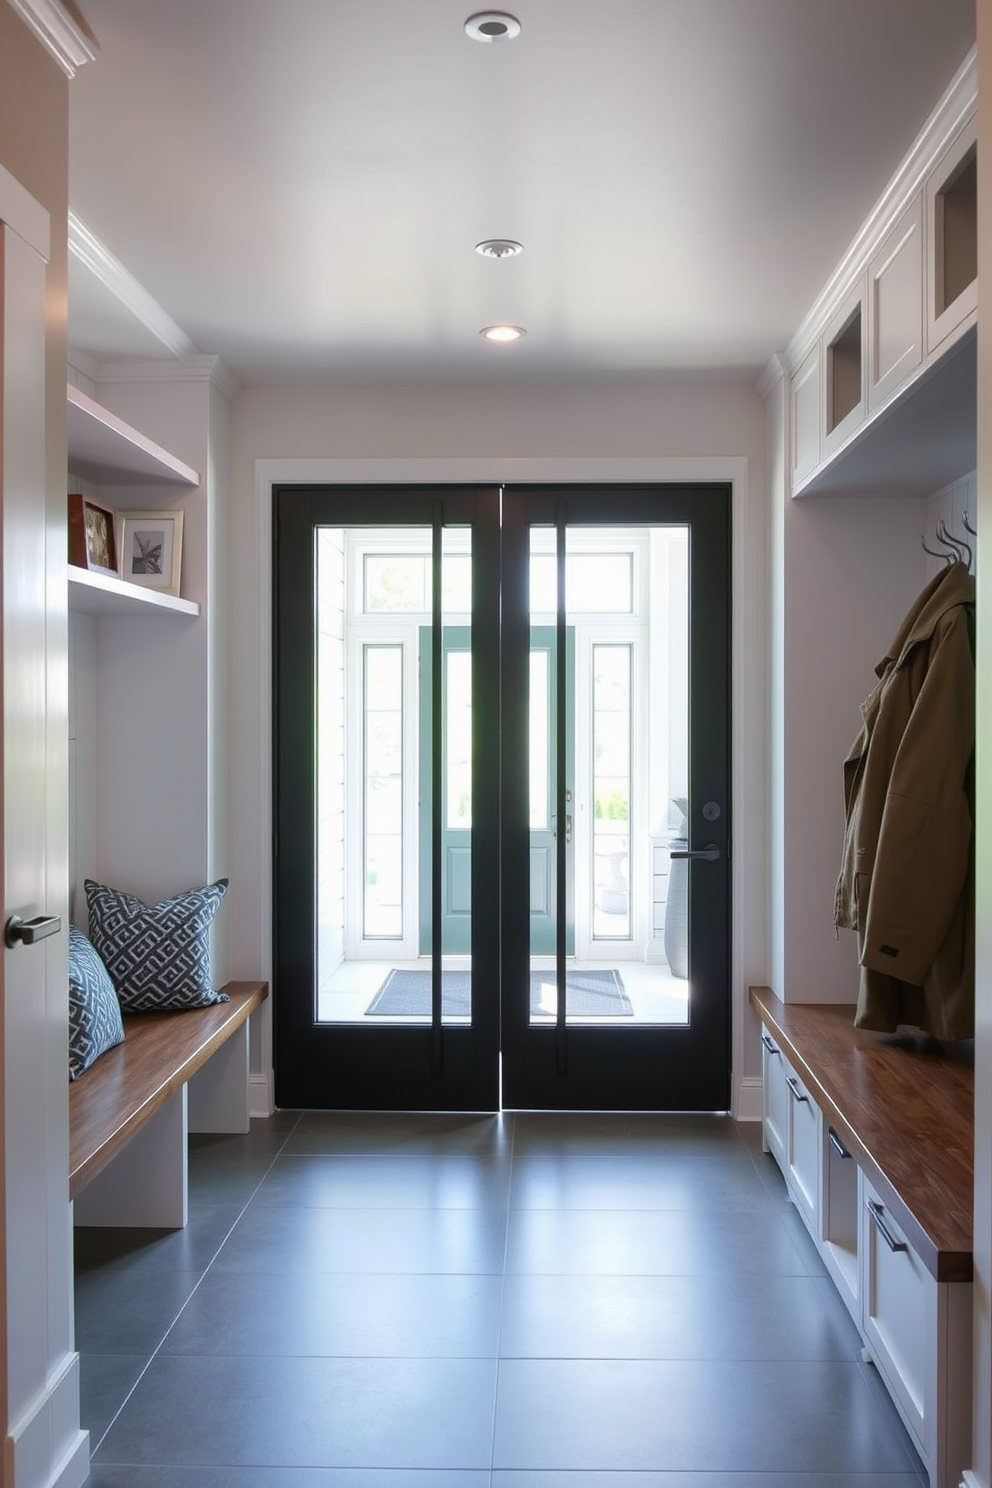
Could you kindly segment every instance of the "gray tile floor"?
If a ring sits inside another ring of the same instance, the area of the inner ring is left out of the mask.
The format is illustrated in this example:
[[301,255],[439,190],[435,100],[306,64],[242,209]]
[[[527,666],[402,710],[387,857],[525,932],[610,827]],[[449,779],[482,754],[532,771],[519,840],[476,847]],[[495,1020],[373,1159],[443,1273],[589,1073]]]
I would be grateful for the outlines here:
[[919,1488],[927,1479],[875,1371],[860,1362],[859,1340],[753,1127],[717,1117],[595,1115],[409,1116],[282,1112],[242,1137],[194,1137],[190,1158],[191,1216],[182,1233],[83,1229],[76,1233],[76,1341],[82,1357],[83,1423],[92,1433],[92,1488],[719,1488]]

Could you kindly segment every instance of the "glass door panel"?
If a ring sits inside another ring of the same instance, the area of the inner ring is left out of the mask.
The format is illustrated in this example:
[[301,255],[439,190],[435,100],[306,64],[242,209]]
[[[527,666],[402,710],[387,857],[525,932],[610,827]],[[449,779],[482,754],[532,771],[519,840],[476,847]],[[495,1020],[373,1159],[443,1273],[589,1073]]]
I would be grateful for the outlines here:
[[[277,504],[277,661],[282,705],[277,726],[280,985],[291,987],[279,1025],[277,1066],[294,1103],[490,1107],[498,1101],[498,1062],[480,1056],[480,1040],[492,1047],[495,1022],[497,864],[492,857],[476,884],[471,847],[478,823],[492,841],[497,835],[495,792],[476,802],[478,761],[493,782],[498,776],[497,691],[498,510],[495,491],[369,492],[341,490],[310,493],[287,490]],[[486,906],[481,940],[489,997],[476,1016],[473,1000],[478,895]],[[476,585],[473,574],[476,529],[491,577]],[[388,1073],[389,1098],[364,1087],[374,1069]],[[482,638],[483,682],[475,681],[474,641]],[[332,1070],[336,1089],[324,1092]],[[484,724],[474,706],[481,696]]]
[[[712,1041],[710,1092],[727,1089],[727,791],[726,494],[610,493],[513,488],[507,496],[521,505],[504,544],[504,605],[512,616],[515,585],[526,591],[532,640],[527,709],[530,817],[529,870],[530,955],[525,968],[516,947],[512,907],[504,936],[504,1091],[507,1105],[694,1105],[698,1095],[685,1092]],[[707,894],[711,921],[691,934],[690,893],[696,897],[702,865],[683,855],[705,844],[689,843],[693,780],[710,814],[716,805],[719,819],[702,821],[717,847]],[[504,682],[512,727],[514,678],[504,671]],[[551,829],[539,853],[534,834],[548,820]],[[513,893],[513,846],[503,892]],[[708,665],[719,682],[707,697],[705,678]],[[704,746],[710,731],[724,757]],[[707,582],[720,586],[713,604],[707,597]],[[694,671],[690,676],[690,629],[695,642]],[[534,934],[538,908],[543,915],[541,936]]]

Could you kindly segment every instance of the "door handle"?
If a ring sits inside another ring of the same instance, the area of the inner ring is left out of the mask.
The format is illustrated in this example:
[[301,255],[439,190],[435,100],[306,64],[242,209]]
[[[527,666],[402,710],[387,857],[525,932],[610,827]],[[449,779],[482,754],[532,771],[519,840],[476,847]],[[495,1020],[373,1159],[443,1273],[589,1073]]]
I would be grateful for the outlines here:
[[712,842],[707,844],[701,849],[689,851],[685,850],[670,850],[670,859],[699,859],[709,862],[719,861],[721,857],[721,850],[717,844]]
[[32,945],[41,940],[58,933],[61,929],[62,923],[60,916],[38,916],[28,921],[24,921],[18,915],[12,915],[7,920],[4,929],[4,943],[9,948],[14,948],[17,944]]

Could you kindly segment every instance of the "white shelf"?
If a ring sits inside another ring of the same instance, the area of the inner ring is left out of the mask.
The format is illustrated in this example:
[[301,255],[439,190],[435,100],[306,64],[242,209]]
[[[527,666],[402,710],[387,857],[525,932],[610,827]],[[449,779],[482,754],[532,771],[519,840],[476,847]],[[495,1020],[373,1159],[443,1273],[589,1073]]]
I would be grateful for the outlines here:
[[862,423],[846,444],[813,475],[795,486],[794,495],[800,498],[814,494],[839,493],[921,495],[926,496],[975,469],[977,454],[977,334],[972,326],[943,354],[933,359],[886,405]]
[[201,479],[196,471],[101,406],[80,390],[69,384],[67,391],[68,448],[70,472],[97,485],[162,485],[198,487]]
[[115,577],[68,565],[69,611],[99,616],[167,614],[195,617],[201,612],[196,602],[162,593],[150,588],[141,587]]

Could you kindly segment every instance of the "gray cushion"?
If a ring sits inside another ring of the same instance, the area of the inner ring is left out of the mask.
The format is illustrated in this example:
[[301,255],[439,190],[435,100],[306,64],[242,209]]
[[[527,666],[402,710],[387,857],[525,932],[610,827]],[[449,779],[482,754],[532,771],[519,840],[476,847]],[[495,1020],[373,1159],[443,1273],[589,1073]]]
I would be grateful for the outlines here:
[[107,968],[125,1011],[188,1009],[228,1000],[226,995],[213,990],[210,959],[209,929],[230,883],[226,878],[204,887],[187,890],[150,906],[134,895],[85,879],[90,935]]
[[119,1002],[112,982],[100,957],[86,936],[74,925],[70,925],[68,953],[69,973],[69,1079],[74,1080],[102,1054],[123,1041],[125,1035]]

